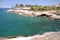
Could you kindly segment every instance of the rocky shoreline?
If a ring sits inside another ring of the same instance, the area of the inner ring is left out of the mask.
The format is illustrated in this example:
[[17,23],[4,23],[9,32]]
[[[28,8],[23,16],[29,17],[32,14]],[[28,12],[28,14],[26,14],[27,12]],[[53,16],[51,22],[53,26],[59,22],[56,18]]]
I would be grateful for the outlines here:
[[55,10],[49,11],[36,11],[24,10],[20,10],[10,9],[6,11],[9,12],[15,12],[21,14],[19,15],[28,16],[35,17],[33,16],[37,17],[44,16],[48,18],[49,19],[56,20],[60,20],[60,9],[59,11]]
[[14,38],[4,38],[0,37],[0,40],[60,40],[60,31],[56,32],[47,32],[42,35],[37,34],[39,35],[29,36],[27,37],[21,36]]

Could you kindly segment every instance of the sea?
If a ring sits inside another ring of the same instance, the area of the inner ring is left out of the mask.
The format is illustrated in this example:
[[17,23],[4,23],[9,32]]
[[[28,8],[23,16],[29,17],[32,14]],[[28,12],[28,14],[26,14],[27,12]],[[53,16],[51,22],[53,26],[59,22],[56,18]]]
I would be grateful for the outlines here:
[[7,12],[7,10],[11,9],[9,8],[0,8],[0,37],[4,37],[15,36],[30,36],[38,34],[43,34],[47,32],[49,32],[60,31],[60,20],[54,20],[48,19],[45,17],[40,17],[42,16],[38,17],[35,17],[23,16],[18,13]]

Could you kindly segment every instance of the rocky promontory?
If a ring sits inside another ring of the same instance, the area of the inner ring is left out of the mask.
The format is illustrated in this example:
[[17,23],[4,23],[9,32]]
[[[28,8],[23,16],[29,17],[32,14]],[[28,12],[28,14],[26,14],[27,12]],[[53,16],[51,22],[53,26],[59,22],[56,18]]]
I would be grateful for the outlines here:
[[59,20],[60,20],[60,10],[57,11],[57,10],[45,11],[37,11],[25,10],[19,10],[11,9],[6,12],[15,12],[21,14],[19,15],[28,16],[35,17],[33,16],[37,17],[44,16],[48,18],[48,19]]

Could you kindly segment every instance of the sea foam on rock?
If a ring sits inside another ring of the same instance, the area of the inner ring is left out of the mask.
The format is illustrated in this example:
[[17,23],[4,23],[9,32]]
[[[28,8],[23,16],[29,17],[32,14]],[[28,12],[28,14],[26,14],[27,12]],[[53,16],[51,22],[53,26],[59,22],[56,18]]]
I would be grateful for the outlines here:
[[60,31],[56,32],[47,32],[42,35],[37,35],[25,37],[20,37],[12,38],[8,39],[10,38],[1,38],[0,36],[0,40],[60,40]]

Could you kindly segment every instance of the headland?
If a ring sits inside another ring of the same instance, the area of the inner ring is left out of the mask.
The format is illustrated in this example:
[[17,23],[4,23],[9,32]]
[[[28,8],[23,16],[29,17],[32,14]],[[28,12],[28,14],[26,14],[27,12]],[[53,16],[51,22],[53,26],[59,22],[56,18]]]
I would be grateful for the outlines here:
[[[47,6],[43,6],[33,5],[35,6],[29,5],[23,6],[21,3],[20,7],[17,3],[15,8],[14,6],[13,8],[8,10],[7,12],[15,12],[20,14],[21,15],[25,16],[38,17],[43,16],[49,18],[47,19],[59,20],[60,20],[60,3],[59,5]],[[17,5],[18,5],[18,6],[17,7]]]

